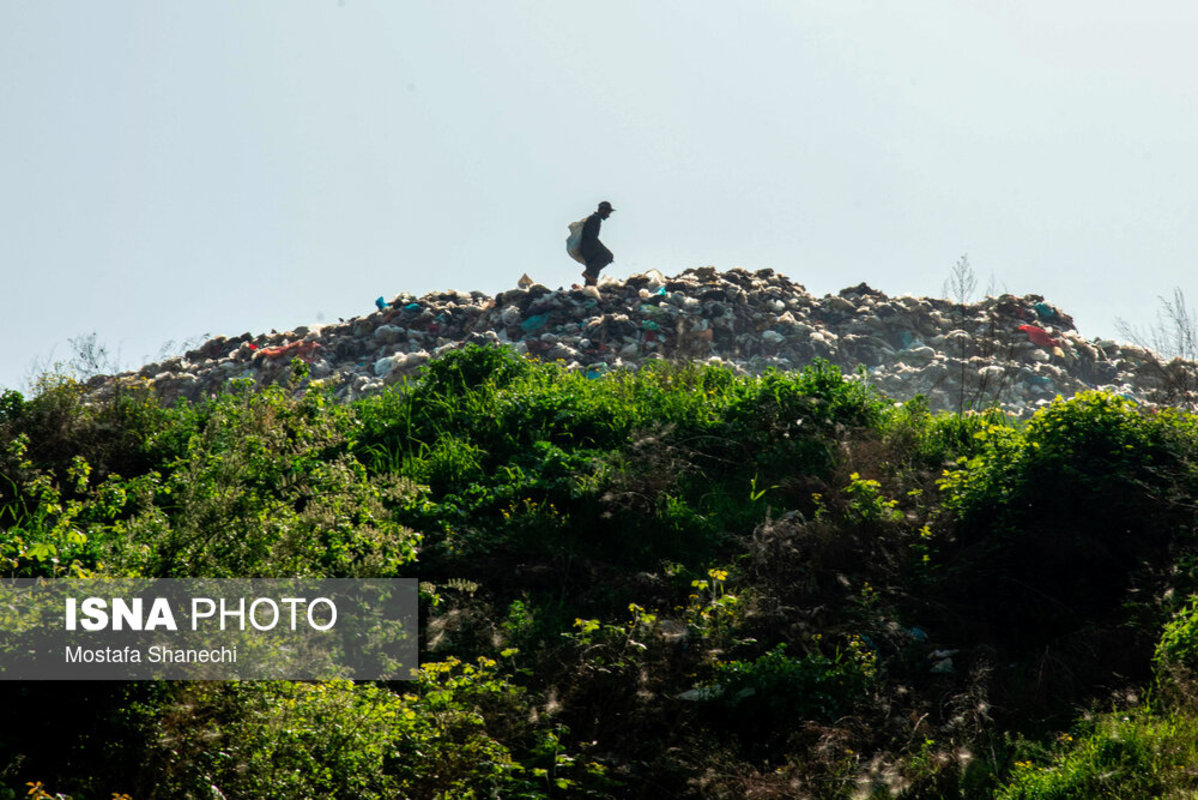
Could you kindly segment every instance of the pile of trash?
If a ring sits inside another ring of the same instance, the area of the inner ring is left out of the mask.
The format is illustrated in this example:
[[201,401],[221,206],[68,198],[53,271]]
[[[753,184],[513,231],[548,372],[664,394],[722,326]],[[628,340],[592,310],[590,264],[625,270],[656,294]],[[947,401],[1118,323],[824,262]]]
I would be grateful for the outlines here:
[[203,398],[235,378],[262,385],[292,381],[299,366],[306,385],[331,386],[339,399],[353,400],[411,378],[434,356],[469,343],[496,343],[544,361],[558,361],[592,376],[636,367],[650,358],[722,363],[739,372],[758,374],[770,368],[793,369],[824,358],[899,401],[923,394],[932,409],[959,411],[998,405],[1023,416],[1056,398],[1092,388],[1111,391],[1143,403],[1193,407],[1198,394],[1198,370],[1193,362],[1164,362],[1150,350],[1109,340],[1083,340],[1069,316],[1037,295],[993,297],[971,304],[908,296],[892,297],[862,284],[819,298],[775,271],[702,267],[668,278],[654,270],[597,286],[554,290],[528,280],[495,296],[451,291],[376,301],[379,310],[351,320],[266,335],[218,336],[180,357],[144,366],[138,373],[100,379],[95,387],[103,391],[128,380],[149,381],[164,400]]

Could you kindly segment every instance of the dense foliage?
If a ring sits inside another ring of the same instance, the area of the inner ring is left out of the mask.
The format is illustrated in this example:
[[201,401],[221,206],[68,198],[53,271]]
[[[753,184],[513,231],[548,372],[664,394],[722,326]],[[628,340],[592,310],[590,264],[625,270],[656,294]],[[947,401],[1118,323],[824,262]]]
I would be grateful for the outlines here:
[[1093,392],[1053,403],[1024,424],[997,412],[933,416],[920,401],[897,406],[826,364],[746,378],[719,367],[659,364],[594,379],[496,349],[470,347],[433,360],[419,380],[370,399],[338,405],[297,370],[292,385],[261,390],[235,385],[203,403],[162,407],[149,388],[129,384],[102,402],[68,379],[46,378],[29,398],[7,391],[0,399],[0,568],[5,576],[402,576],[422,581],[421,671],[412,681],[389,683],[0,684],[9,724],[0,729],[0,796],[300,798],[799,797],[1183,797],[1198,789],[1198,536],[1198,418]]

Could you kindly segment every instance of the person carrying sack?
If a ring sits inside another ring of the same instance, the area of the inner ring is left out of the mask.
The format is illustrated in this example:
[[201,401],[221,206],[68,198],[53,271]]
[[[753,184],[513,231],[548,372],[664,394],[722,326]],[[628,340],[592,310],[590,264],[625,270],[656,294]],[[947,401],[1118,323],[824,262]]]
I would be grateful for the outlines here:
[[570,236],[567,240],[567,252],[577,261],[585,265],[583,275],[586,285],[592,286],[597,284],[600,271],[615,260],[612,254],[598,238],[602,221],[607,219],[615,210],[607,200],[599,203],[597,211],[584,219],[570,225]]

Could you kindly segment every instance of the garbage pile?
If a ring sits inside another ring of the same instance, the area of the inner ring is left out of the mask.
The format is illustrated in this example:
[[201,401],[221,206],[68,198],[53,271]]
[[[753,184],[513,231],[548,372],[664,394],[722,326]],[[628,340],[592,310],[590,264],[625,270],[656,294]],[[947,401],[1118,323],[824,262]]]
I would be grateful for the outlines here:
[[451,291],[376,301],[378,311],[342,322],[264,335],[220,336],[185,354],[103,382],[109,388],[127,380],[149,381],[167,402],[182,397],[194,400],[213,394],[228,380],[246,379],[260,385],[295,382],[296,358],[306,366],[306,385],[331,386],[339,399],[353,400],[414,377],[430,358],[469,343],[499,343],[536,359],[561,362],[591,376],[636,367],[650,358],[722,363],[740,372],[759,373],[771,368],[795,369],[822,357],[900,401],[924,394],[932,409],[959,411],[1001,405],[1014,414],[1026,415],[1055,398],[1091,388],[1105,389],[1144,403],[1196,407],[1198,370],[1193,362],[1165,362],[1146,349],[1109,340],[1083,340],[1069,316],[1037,295],[996,297],[971,304],[908,296],[892,297],[862,284],[819,298],[775,271],[702,267],[668,278],[654,270],[597,286],[554,290],[529,281],[495,296]]

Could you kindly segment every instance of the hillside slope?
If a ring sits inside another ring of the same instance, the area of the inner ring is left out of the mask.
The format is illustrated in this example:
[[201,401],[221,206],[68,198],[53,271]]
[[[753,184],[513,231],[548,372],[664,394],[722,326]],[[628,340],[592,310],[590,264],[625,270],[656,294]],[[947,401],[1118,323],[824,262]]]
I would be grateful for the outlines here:
[[1052,402],[1023,422],[1000,412],[931,415],[923,402],[895,405],[823,361],[801,370],[740,377],[727,368],[658,362],[596,378],[495,347],[465,346],[432,358],[418,380],[347,403],[303,387],[304,361],[292,362],[286,384],[163,406],[149,390],[129,387],[103,401],[70,379],[47,376],[36,395],[0,394],[0,565],[6,576],[413,577],[421,583],[420,665],[411,682],[0,682],[0,703],[18,724],[0,730],[0,797],[70,797],[391,798],[917,798],[1190,797],[1198,783],[1198,416],[1092,391]]

